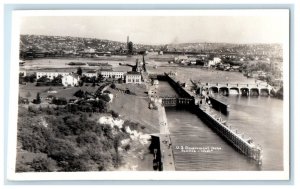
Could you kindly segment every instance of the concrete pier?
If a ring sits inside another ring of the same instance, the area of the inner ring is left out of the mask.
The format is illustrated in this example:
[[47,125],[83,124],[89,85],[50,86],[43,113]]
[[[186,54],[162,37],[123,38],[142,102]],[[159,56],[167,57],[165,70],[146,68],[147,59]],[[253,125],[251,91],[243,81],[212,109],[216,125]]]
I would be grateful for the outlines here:
[[254,160],[259,164],[263,163],[262,162],[262,151],[261,147],[255,145],[252,139],[250,138],[244,138],[244,136],[239,134],[237,130],[232,129],[231,126],[227,125],[225,121],[221,120],[221,118],[217,118],[213,116],[213,115],[209,113],[209,108],[204,105],[199,106],[195,105],[193,109],[195,113],[197,113],[201,119],[202,120],[213,130],[221,137],[226,141],[232,145],[232,146],[243,154]]
[[164,171],[175,171],[175,166],[172,148],[173,147],[172,144],[170,136],[170,133],[168,125],[167,120],[165,109],[166,108],[159,103],[157,103],[159,118],[160,132],[159,137],[160,135],[160,147],[161,159],[163,170]]

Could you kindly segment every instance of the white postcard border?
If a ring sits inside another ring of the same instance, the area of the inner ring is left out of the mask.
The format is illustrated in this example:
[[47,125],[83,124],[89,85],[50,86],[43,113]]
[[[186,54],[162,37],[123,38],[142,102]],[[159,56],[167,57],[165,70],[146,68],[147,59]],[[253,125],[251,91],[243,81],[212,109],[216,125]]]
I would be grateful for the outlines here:
[[[284,158],[284,171],[196,171],[179,171],[171,172],[133,171],[79,172],[75,172],[27,173],[16,173],[15,171],[17,125],[18,89],[18,72],[19,68],[18,61],[19,44],[20,18],[24,16],[112,16],[198,16],[263,16],[267,15],[272,16],[277,15],[289,16],[289,9],[255,10],[242,10],[116,10],[103,10],[99,11],[89,10],[56,10],[14,11],[12,19],[12,44],[10,70],[9,111],[9,118],[7,158],[7,174],[8,180],[70,180],[288,180],[290,167],[289,146],[289,99],[284,100]],[[289,97],[289,37],[287,36],[283,44],[284,50],[284,58],[283,62],[284,68],[284,97]]]

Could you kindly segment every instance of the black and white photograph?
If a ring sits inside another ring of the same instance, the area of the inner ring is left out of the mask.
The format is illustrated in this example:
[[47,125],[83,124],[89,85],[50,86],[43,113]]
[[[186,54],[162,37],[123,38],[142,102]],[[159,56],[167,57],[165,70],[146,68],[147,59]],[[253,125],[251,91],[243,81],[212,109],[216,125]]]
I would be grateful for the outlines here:
[[[10,144],[11,157],[9,170],[17,179],[34,180],[30,175],[42,175],[44,179],[76,178],[76,174],[85,175],[84,179],[107,179],[105,175],[120,175],[132,179],[211,179],[215,178],[235,180],[244,179],[256,179],[283,180],[289,178],[290,161],[289,154],[289,42],[289,9],[232,10],[154,10],[66,11],[15,11],[12,57],[14,68],[11,80],[16,84],[12,86],[12,113],[10,121],[14,138]],[[123,179],[115,176],[110,179]],[[131,177],[131,173],[140,177]]]

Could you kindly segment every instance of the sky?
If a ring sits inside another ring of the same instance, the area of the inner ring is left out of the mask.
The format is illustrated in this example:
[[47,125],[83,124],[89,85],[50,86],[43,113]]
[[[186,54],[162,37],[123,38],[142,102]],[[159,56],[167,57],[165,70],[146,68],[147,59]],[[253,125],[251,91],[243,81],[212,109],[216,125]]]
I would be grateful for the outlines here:
[[31,16],[23,17],[21,21],[21,34],[51,35],[58,36],[66,36],[83,37],[104,39],[125,42],[128,35],[133,43],[148,44],[192,43],[211,42],[240,43],[282,43],[284,38],[288,35],[288,23],[283,17],[276,16],[121,16],[44,16]]

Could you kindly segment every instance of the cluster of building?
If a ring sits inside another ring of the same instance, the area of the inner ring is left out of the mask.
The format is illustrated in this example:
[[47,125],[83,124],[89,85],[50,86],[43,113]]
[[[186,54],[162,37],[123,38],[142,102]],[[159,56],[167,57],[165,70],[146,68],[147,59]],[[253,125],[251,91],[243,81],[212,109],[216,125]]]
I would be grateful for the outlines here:
[[[99,72],[93,71],[83,72],[82,75],[88,77],[93,77],[97,78],[100,76],[104,78],[104,79],[108,79],[111,78],[115,80],[119,80],[120,79],[126,83],[137,84],[141,84],[142,82],[142,77],[141,73],[132,71],[128,72],[118,71],[108,70],[102,71],[104,70],[97,71]],[[37,79],[47,76],[46,77],[51,80],[55,78],[55,77],[62,76],[62,84],[65,86],[78,86],[81,78],[78,74],[74,73],[54,71],[44,71],[40,72],[36,72],[36,75]],[[26,77],[26,71],[22,71],[18,72],[21,74],[22,73],[24,77],[25,75]]]
[[174,57],[174,59],[171,63],[185,64],[194,65],[200,65],[210,67],[216,66],[218,64],[222,63],[222,59],[219,57],[210,57],[206,54],[200,54],[195,56],[181,55]]
[[253,56],[259,59],[263,59],[265,57],[279,57],[282,53],[282,46],[279,44],[240,44],[218,43],[180,43],[178,44],[171,44],[165,45],[160,49],[166,54],[196,54],[203,53],[229,57],[238,59],[242,57],[250,58]]
[[[116,53],[124,53],[127,49],[128,51],[129,37],[127,37],[127,43],[100,39],[63,36],[26,35],[21,35],[20,42],[20,49],[24,52],[34,51],[34,57],[52,56],[84,55],[93,54],[108,55]],[[134,44],[134,49],[138,51],[154,51],[160,54],[175,54],[179,55],[186,54],[195,55],[203,53],[206,54],[212,54],[224,57],[228,57],[236,60],[245,59],[243,60],[252,59],[264,60],[273,57],[280,57],[283,51],[281,44],[239,44],[217,43],[178,43],[180,44],[156,45]]]

